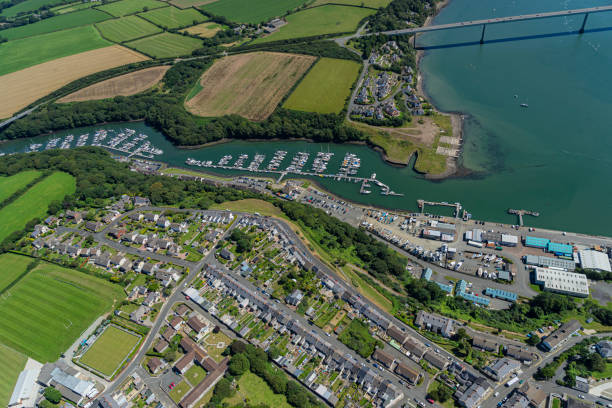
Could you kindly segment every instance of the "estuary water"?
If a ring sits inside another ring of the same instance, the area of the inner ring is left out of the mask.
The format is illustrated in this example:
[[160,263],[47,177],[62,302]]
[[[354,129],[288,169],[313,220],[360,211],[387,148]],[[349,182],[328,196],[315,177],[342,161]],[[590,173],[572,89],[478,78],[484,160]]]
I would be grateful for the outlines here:
[[[195,169],[184,164],[187,157],[217,162],[223,155],[232,155],[232,163],[242,154],[248,154],[247,166],[257,154],[266,154],[263,169],[277,150],[289,152],[281,168],[285,168],[297,152],[310,152],[310,158],[304,169],[308,171],[317,152],[334,152],[326,173],[336,174],[346,153],[353,153],[362,160],[357,176],[368,177],[373,173],[402,197],[383,196],[375,187],[369,195],[359,194],[359,185],[327,178],[313,178],[322,186],[337,195],[357,202],[389,208],[416,210],[416,200],[460,202],[475,218],[515,224],[516,218],[505,213],[508,208],[540,211],[540,218],[525,217],[525,225],[612,236],[612,79],[612,13],[590,15],[586,32],[581,35],[571,34],[580,28],[581,16],[509,24],[488,27],[484,46],[479,44],[480,28],[465,28],[452,31],[431,33],[419,37],[418,44],[427,48],[421,64],[425,90],[438,108],[444,111],[465,113],[463,166],[473,171],[470,176],[433,182],[425,179],[409,167],[399,168],[385,164],[378,153],[364,146],[323,144],[300,142],[235,142],[191,150],[176,149],[159,133],[141,123],[108,125],[61,132],[52,137],[78,136],[103,128],[120,132],[122,128],[130,128],[147,135],[152,144],[165,152],[155,159],[174,165]],[[537,0],[453,0],[436,18],[433,24],[612,4],[612,0]],[[0,153],[22,152],[32,143],[46,143],[51,136],[0,143]],[[246,174],[238,171],[214,170],[222,174]],[[528,108],[519,107],[521,103],[529,104]]]

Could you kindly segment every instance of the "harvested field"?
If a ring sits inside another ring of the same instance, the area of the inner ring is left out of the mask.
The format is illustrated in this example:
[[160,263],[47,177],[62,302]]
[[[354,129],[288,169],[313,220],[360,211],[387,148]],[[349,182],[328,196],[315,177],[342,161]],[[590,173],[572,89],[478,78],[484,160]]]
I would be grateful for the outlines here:
[[0,117],[8,117],[33,102],[46,95],[79,78],[101,71],[127,64],[146,60],[146,57],[136,52],[120,46],[112,46],[82,53],[67,57],[61,58],[5,75],[0,76],[0,95],[4,96],[0,100]]
[[170,29],[186,27],[203,22],[207,19],[206,17],[194,8],[182,9],[170,6],[171,7],[167,7],[149,11],[144,13],[140,13],[139,16],[153,23],[160,27],[164,27]]
[[18,39],[52,32],[86,25],[103,21],[112,17],[101,11],[93,9],[87,9],[80,11],[62,15],[58,15],[38,22],[8,29],[1,31],[1,36],[10,41]]
[[189,55],[195,50],[202,46],[202,41],[194,38],[166,32],[160,34],[127,43],[126,45],[154,58],[164,58],[175,57],[185,55]]
[[96,25],[103,37],[111,41],[118,42],[128,41],[147,36],[159,33],[162,29],[137,16],[127,16],[124,17],[103,22]]
[[191,7],[196,7],[201,6],[215,2],[216,0],[170,0],[170,4],[183,9]]
[[284,104],[284,108],[302,111],[306,111],[322,113],[339,113],[343,108],[347,99],[350,95],[351,87],[356,80],[360,69],[360,65],[354,61],[326,58],[321,58],[304,79],[297,87]]
[[185,104],[186,108],[194,114],[207,117],[231,114],[237,114],[252,120],[262,120],[268,117],[274,110],[280,101],[292,87],[303,75],[316,58],[311,56],[268,52],[257,52],[226,57],[217,61],[201,76],[200,83],[203,89]]
[[166,6],[167,3],[155,0],[121,0],[97,7],[97,8],[110,14],[116,17],[119,17],[143,11],[145,11],[145,8],[149,10]]
[[87,51],[112,45],[113,44],[101,38],[97,31],[93,26],[90,25],[71,29],[63,30],[54,32],[7,42],[0,45],[0,76],[49,61]]
[[170,66],[159,66],[144,69],[126,74],[97,83],[82,89],[58,100],[59,103],[76,102],[105,99],[117,96],[130,96],[144,91],[150,88],[159,82],[163,77]]
[[206,22],[201,24],[190,27],[182,31],[193,35],[197,35],[203,38],[210,38],[214,36],[217,32],[226,28],[226,26],[221,25],[217,23],[211,22]]
[[307,0],[257,0],[255,7],[252,0],[218,0],[199,8],[215,15],[226,17],[230,21],[244,23],[250,23],[257,24],[275,17],[282,16],[288,11],[296,8],[304,4]]

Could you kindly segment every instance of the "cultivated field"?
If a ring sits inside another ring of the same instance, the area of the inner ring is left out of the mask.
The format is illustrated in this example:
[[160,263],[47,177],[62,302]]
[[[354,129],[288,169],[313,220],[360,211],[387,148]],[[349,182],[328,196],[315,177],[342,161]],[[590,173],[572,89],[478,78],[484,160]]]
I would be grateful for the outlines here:
[[46,216],[48,204],[55,200],[61,200],[68,194],[74,193],[76,187],[75,178],[66,173],[60,172],[56,172],[37,183],[26,192],[14,201],[0,209],[0,243],[13,232],[22,229],[28,221],[34,218]]
[[170,67],[166,65],[148,68],[126,74],[103,81],[77,91],[69,95],[58,100],[59,103],[87,101],[88,100],[95,100],[111,98],[117,96],[127,96],[136,94],[144,91],[150,88],[159,82]]
[[335,33],[352,32],[356,30],[359,22],[366,17],[374,13],[373,9],[354,7],[330,5],[311,8],[290,15],[286,17],[287,24],[279,28],[279,30],[265,37],[256,40],[255,43],[274,41]]
[[281,53],[258,52],[226,57],[217,61],[201,76],[200,83],[202,90],[196,95],[187,101],[185,105],[188,110],[197,115],[206,117],[233,114],[237,114],[252,120],[262,120],[268,117],[274,110],[279,102],[312,64],[316,57]]
[[309,7],[313,7],[321,5],[333,3],[334,4],[338,4],[360,6],[363,4],[364,7],[378,8],[387,6],[392,0],[317,0]]
[[344,107],[346,99],[350,97],[350,93],[351,87],[356,80],[358,76],[360,65],[354,61],[326,58],[322,58],[317,63],[310,71],[285,102],[283,106],[288,109],[324,113],[339,113]]
[[7,8],[0,12],[0,16],[7,17],[14,17],[20,13],[27,13],[38,9],[43,6],[48,5],[53,5],[57,4],[61,2],[60,0],[27,0],[11,7]]
[[102,10],[116,17],[119,17],[140,12],[145,11],[145,8],[149,10],[166,6],[166,3],[155,0],[120,0],[120,1],[109,3],[98,7],[98,9]]
[[206,22],[201,24],[190,27],[184,30],[183,31],[193,35],[197,35],[204,38],[210,38],[214,36],[217,32],[226,28],[226,26],[221,25],[217,23],[211,22]]
[[[58,31],[8,42],[0,45],[0,76],[49,61],[87,51],[112,45],[111,43],[101,38],[93,26],[87,26]],[[7,100],[3,96],[2,100]],[[1,113],[0,117],[4,117]]]
[[0,256],[0,295],[4,292],[8,286],[18,278],[25,272],[28,265],[35,260],[10,253],[6,253],[1,255]]
[[172,6],[158,9],[139,14],[143,18],[161,27],[166,27],[167,29],[171,29],[185,27],[200,23],[206,20],[206,17],[196,10],[192,8],[182,10]]
[[18,190],[24,187],[42,174],[39,171],[33,170],[21,172],[9,177],[0,177],[0,204],[5,200],[11,196]]
[[170,3],[177,7],[182,8],[196,7],[204,5],[214,2],[218,0],[171,0]]
[[67,5],[65,4],[60,5],[52,8],[51,11],[52,11],[57,14],[63,14],[79,10],[90,8],[96,4],[92,2],[83,3],[79,2],[75,2],[77,3],[72,3]]
[[25,366],[27,360],[26,356],[0,343],[0,361],[2,361],[2,368],[0,371],[0,406],[5,407],[8,405],[13,389],[16,384],[18,376]]
[[[120,287],[109,282],[74,270],[47,263],[41,263],[0,298],[0,342],[26,354],[41,362],[55,361],[99,315],[110,310],[114,302],[119,301],[125,297],[123,291]],[[30,258],[24,257],[24,262],[30,262]]]
[[118,42],[130,41],[138,38],[155,34],[161,32],[162,29],[137,16],[134,15],[106,21],[96,25],[103,37],[111,41]]
[[255,8],[251,0],[217,0],[200,8],[213,14],[226,17],[230,21],[245,23],[260,23],[285,14],[286,11],[294,9],[305,3],[305,0],[286,0],[282,1],[276,0],[258,0]]
[[46,95],[79,78],[101,71],[127,64],[147,60],[145,56],[119,45],[115,45],[108,47],[102,48],[54,60],[5,75],[0,76],[0,118],[7,117]]
[[94,9],[88,9],[68,14],[59,15],[34,23],[1,31],[1,36],[10,41],[18,39],[52,32],[86,25],[103,21],[111,18],[108,14]]
[[124,330],[114,326],[108,326],[103,333],[85,353],[79,361],[83,364],[96,370],[107,376],[111,376],[137,344],[139,340],[139,336],[129,333]]
[[197,39],[176,34],[166,32],[157,35],[126,43],[126,45],[139,51],[147,55],[157,58],[164,58],[175,57],[185,55],[189,55],[195,50],[202,46],[202,41]]

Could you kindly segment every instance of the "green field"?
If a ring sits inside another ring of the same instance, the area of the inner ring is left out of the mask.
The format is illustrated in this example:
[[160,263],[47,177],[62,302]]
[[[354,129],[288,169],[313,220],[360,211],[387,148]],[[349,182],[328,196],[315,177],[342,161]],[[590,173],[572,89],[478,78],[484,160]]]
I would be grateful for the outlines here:
[[103,333],[85,353],[80,360],[81,363],[94,369],[110,377],[137,344],[139,340],[138,336],[127,332],[114,326],[108,326]]
[[196,49],[202,47],[202,41],[197,39],[176,34],[170,33],[163,33],[157,35],[130,42],[125,44],[127,46],[145,54],[157,58],[163,58],[174,57],[191,54]]
[[34,65],[83,52],[111,45],[113,44],[101,38],[99,34],[92,25],[54,32],[7,42],[0,45],[0,75],[2,75],[20,70]]
[[76,187],[75,178],[66,173],[56,172],[37,183],[21,196],[0,210],[0,243],[12,233],[21,229],[33,218],[44,217],[47,213],[47,209],[50,202],[57,200],[61,200],[68,194],[74,193]]
[[1,36],[10,41],[18,39],[52,32],[86,25],[106,20],[112,18],[107,14],[98,10],[91,9],[88,9],[76,12],[60,15],[43,20],[36,23],[30,24],[1,31]]
[[388,5],[392,0],[317,0],[309,7],[312,7],[330,3],[337,4],[350,5],[359,6],[363,5],[364,7],[377,8],[384,7]]
[[255,8],[251,0],[219,0],[212,3],[205,5],[200,8],[215,15],[224,16],[230,21],[245,23],[258,23],[265,22],[275,17],[283,16],[285,12],[296,8],[305,3],[305,0],[258,0]]
[[279,28],[279,30],[265,37],[257,39],[254,43],[258,43],[313,36],[326,34],[352,32],[356,30],[359,22],[366,17],[374,13],[374,9],[331,5],[324,6],[308,9],[286,16],[287,24]]
[[54,7],[50,10],[52,11],[56,14],[63,14],[79,10],[90,8],[96,4],[92,2],[83,3],[81,2],[74,2],[76,3],[71,3],[67,5],[63,4],[59,6]]
[[2,202],[11,196],[18,190],[24,187],[42,174],[38,171],[34,170],[27,171],[21,172],[9,177],[0,177],[0,203]]
[[155,0],[121,0],[116,2],[110,3],[97,7],[97,8],[110,14],[116,17],[119,17],[144,11],[157,8],[164,7],[166,3]]
[[321,58],[305,77],[283,105],[286,108],[301,111],[306,111],[322,113],[338,113],[343,109],[346,100],[350,95],[351,87],[358,77],[360,66],[357,62],[346,60],[325,58]]
[[2,293],[9,284],[13,282],[26,271],[27,266],[34,261],[33,259],[10,253],[0,255],[0,293]]
[[230,407],[240,404],[244,398],[248,398],[250,406],[257,406],[261,404],[276,408],[291,408],[291,405],[288,404],[284,395],[280,394],[275,394],[265,381],[256,375],[248,371],[243,374],[237,382],[238,385],[236,393],[233,397],[224,399],[223,403],[228,403]]
[[102,36],[110,41],[119,42],[123,42],[158,33],[162,31],[160,28],[137,16],[128,16],[117,19],[114,19],[103,22],[96,25]]
[[2,361],[2,368],[0,371],[0,406],[4,407],[8,406],[9,401],[14,387],[17,381],[18,376],[25,366],[27,360],[26,356],[1,344],[0,345],[0,361]]
[[38,9],[43,6],[50,5],[55,5],[61,3],[61,0],[27,0],[11,7],[7,8],[0,12],[0,16],[7,17],[15,17],[19,13],[23,12],[25,13],[33,11]]
[[139,14],[143,18],[161,27],[168,29],[181,28],[198,24],[206,20],[206,17],[195,9],[191,8],[181,10],[175,7],[167,7],[158,9]]
[[122,300],[125,296],[121,287],[96,277],[48,263],[41,263],[0,298],[0,342],[20,351],[41,362],[55,361],[99,315],[110,310],[114,302]]

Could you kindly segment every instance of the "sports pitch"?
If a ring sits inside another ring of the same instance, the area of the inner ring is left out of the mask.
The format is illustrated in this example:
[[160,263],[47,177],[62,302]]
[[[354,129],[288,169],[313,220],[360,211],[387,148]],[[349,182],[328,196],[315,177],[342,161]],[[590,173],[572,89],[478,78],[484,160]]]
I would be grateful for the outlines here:
[[128,332],[123,329],[111,325],[106,328],[102,334],[86,352],[79,361],[83,364],[96,370],[107,376],[112,376],[124,360],[139,342],[140,336]]
[[360,66],[357,62],[346,60],[326,58],[321,58],[317,63],[310,71],[285,102],[283,107],[294,110],[324,113],[339,113],[343,108],[347,99],[350,95],[351,87],[356,80],[358,75]]
[[[125,296],[121,287],[104,280],[74,270],[43,262],[31,271],[14,286],[0,296],[0,342],[41,362],[55,361],[97,317],[110,310],[113,303],[122,300]],[[23,264],[27,265],[32,258],[21,257]]]
[[4,292],[8,286],[20,277],[25,272],[28,265],[35,260],[29,259],[22,256],[10,253],[6,253],[1,255],[0,256],[0,295]]

